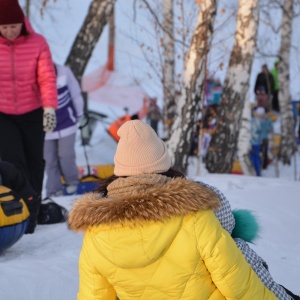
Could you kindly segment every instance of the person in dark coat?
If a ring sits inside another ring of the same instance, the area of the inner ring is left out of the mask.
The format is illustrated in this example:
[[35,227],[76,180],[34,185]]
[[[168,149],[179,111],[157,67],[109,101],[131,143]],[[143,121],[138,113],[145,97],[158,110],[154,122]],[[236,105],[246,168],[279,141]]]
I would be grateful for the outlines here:
[[274,88],[274,80],[272,74],[270,73],[266,64],[265,63],[262,67],[261,71],[257,76],[256,82],[255,84],[255,88],[254,92],[257,93],[257,91],[260,89],[258,88],[263,88],[267,94],[273,94]]
[[154,130],[157,134],[158,130],[158,124],[161,119],[162,121],[162,115],[161,110],[157,103],[157,98],[150,98],[148,110],[147,116],[147,120],[148,120],[150,125]]
[[32,233],[34,232],[36,226],[39,209],[40,203],[40,199],[29,183],[29,182],[16,167],[16,166],[8,162],[4,161],[0,161],[0,181],[2,185],[12,190],[20,196],[25,202],[27,206],[30,213],[29,222],[27,229],[25,234]]
[[256,97],[257,103],[258,101],[257,106],[261,106],[265,108],[267,112],[271,108],[272,96],[274,92],[274,82],[273,75],[270,73],[266,64],[265,63],[262,67],[261,71],[257,76],[255,84],[254,90]]

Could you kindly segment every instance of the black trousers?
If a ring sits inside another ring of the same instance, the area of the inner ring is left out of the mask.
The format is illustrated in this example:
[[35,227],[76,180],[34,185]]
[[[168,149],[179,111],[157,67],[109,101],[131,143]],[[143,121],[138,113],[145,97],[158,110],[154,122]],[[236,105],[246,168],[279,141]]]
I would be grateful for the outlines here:
[[19,170],[28,180],[32,187],[38,195],[41,195],[43,183],[44,171],[44,165],[45,165],[43,157],[44,137],[45,135],[43,129],[43,108],[38,109],[22,115],[8,115],[0,112],[0,157],[3,161],[7,161],[15,165]]
[[280,112],[280,109],[278,95],[278,91],[274,91],[273,95],[272,104],[272,109],[278,112]]
[[269,160],[268,157],[268,149],[269,141],[268,139],[264,139],[263,138],[261,147],[262,159],[262,168],[265,169],[268,167]]
[[151,119],[150,121],[150,125],[155,132],[157,133],[158,127],[158,120],[154,119]]

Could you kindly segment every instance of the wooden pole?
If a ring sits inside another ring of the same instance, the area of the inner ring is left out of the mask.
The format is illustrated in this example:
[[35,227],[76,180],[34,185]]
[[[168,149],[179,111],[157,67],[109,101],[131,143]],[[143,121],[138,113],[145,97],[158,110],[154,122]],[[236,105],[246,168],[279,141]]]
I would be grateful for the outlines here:
[[109,18],[109,43],[108,56],[107,69],[111,71],[114,71],[114,57],[115,39],[115,17],[114,8],[113,8],[111,16]]
[[29,21],[30,17],[30,4],[31,0],[26,0],[26,4],[25,11],[26,16],[28,19]]

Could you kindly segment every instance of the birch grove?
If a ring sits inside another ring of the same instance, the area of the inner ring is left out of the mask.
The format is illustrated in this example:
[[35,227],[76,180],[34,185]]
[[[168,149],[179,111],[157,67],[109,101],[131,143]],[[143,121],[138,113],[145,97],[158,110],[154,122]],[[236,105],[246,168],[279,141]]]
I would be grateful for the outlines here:
[[284,164],[290,164],[292,155],[294,154],[297,149],[297,146],[295,142],[294,126],[292,108],[291,104],[290,85],[290,78],[289,67],[291,46],[293,13],[294,9],[293,4],[293,0],[284,0],[283,11],[282,23],[281,30],[281,43],[279,52],[278,75],[279,87],[280,85],[279,94],[279,100],[281,115],[281,139],[280,152],[279,156]]
[[168,142],[169,151],[173,156],[173,164],[176,169],[185,173],[188,165],[188,158],[192,141],[192,134],[196,119],[197,112],[201,97],[201,93],[204,81],[206,68],[206,56],[211,44],[213,29],[213,25],[216,14],[216,0],[202,0],[200,3],[200,9],[195,30],[194,31],[189,51],[185,61],[185,67],[183,77],[183,82],[181,94],[179,96],[176,103],[176,116],[172,126],[170,138]]
[[237,149],[238,136],[242,124],[241,119],[244,106],[249,89],[249,83],[252,64],[254,55],[256,48],[256,40],[258,24],[258,0],[240,0],[237,15],[236,29],[234,46],[231,55],[228,70],[225,79],[221,102],[216,127],[217,129],[212,138],[206,159],[206,166],[209,172],[214,173],[230,173],[232,168]]

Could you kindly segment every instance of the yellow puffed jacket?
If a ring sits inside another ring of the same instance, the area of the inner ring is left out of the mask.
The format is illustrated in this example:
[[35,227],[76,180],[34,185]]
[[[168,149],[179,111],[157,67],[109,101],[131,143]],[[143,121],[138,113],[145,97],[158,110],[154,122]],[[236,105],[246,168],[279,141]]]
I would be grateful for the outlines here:
[[93,193],[87,194],[75,202],[73,209],[69,213],[68,225],[71,230],[85,232],[79,263],[80,281],[78,300],[116,300],[116,293],[121,300],[188,300],[204,299],[216,300],[220,299],[261,300],[276,299],[275,295],[264,286],[249,265],[231,237],[221,226],[213,211],[219,206],[219,199],[211,190],[192,181],[177,178],[171,179],[161,175],[154,175],[149,181],[149,175],[137,176],[117,179],[107,187],[113,186],[106,197]]

